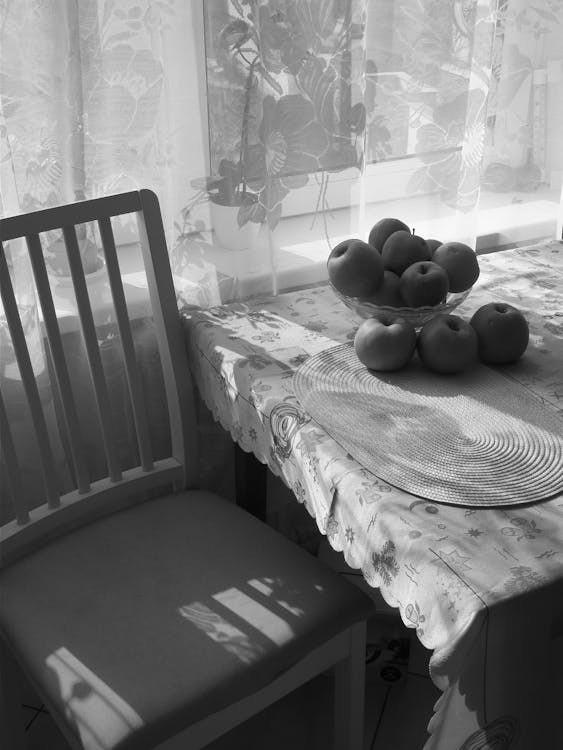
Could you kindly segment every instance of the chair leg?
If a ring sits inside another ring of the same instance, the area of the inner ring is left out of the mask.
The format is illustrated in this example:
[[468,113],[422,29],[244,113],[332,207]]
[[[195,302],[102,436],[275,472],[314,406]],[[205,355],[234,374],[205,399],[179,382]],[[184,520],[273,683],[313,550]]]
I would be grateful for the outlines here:
[[235,465],[236,503],[260,520],[265,522],[267,513],[267,488],[268,468],[257,459],[253,453],[247,453],[235,442]]
[[21,681],[19,670],[0,636],[0,725],[4,741],[1,746],[7,750],[25,750],[26,746],[22,710],[20,685]]
[[366,624],[363,622],[351,627],[349,631],[349,641],[350,645],[348,657],[335,666],[334,745],[334,750],[363,750],[364,738],[365,667]]

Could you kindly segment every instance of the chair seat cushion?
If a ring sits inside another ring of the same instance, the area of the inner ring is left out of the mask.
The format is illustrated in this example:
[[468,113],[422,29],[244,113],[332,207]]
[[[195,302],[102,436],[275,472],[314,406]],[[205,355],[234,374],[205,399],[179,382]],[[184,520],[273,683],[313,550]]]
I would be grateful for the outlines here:
[[374,611],[371,599],[282,536],[226,500],[206,491],[187,491],[148,501],[98,520],[44,546],[0,573],[2,600],[0,628],[19,661],[44,696],[51,711],[67,718],[72,734],[80,737],[84,748],[146,748],[264,686],[314,648]]

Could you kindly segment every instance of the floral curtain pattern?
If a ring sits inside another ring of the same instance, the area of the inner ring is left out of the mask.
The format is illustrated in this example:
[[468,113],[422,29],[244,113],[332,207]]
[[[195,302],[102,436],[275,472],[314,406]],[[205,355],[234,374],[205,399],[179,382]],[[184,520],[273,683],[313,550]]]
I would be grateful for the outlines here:
[[[169,228],[184,202],[181,187],[191,156],[185,145],[198,139],[193,127],[193,93],[184,86],[183,71],[192,64],[193,50],[186,43],[186,29],[191,30],[191,6],[179,0],[103,0],[68,0],[52,3],[41,0],[0,0],[0,211],[2,216],[141,187],[152,187],[161,197],[164,219]],[[72,489],[71,467],[55,381],[50,377],[48,352],[43,348],[38,307],[25,243],[2,243],[21,317],[63,491]],[[3,308],[0,303],[0,381],[17,454],[23,470],[24,489],[30,508],[41,502],[43,485],[38,452],[18,367]],[[127,433],[132,424],[114,317],[112,312],[97,322],[100,347],[117,423]],[[97,462],[94,473],[103,474],[103,452],[96,427],[97,413],[80,336],[65,333],[66,355],[72,364],[73,384],[85,421],[92,424],[88,454]],[[45,233],[42,242],[58,313],[63,317],[76,315],[64,245],[58,233]],[[99,242],[92,226],[79,227],[79,243],[92,300],[109,298],[108,284],[100,276]],[[4,466],[0,466],[0,513],[3,523],[12,506],[6,497]],[[132,220],[116,228],[119,242],[137,239]]]
[[[32,272],[26,249],[21,242],[5,243],[6,256],[12,276],[13,289],[19,306],[22,311],[22,322],[26,338],[28,342],[33,370],[37,374],[41,373],[45,367],[40,335],[38,314],[32,280]],[[18,197],[11,152],[6,134],[7,128],[0,101],[0,215],[18,213]],[[0,377],[12,380],[19,380],[19,373],[1,300],[0,301]]]
[[209,0],[205,3],[206,25],[207,85],[210,126],[211,172],[221,176],[207,185],[211,202],[240,206],[238,217],[240,227],[247,222],[267,223],[273,230],[281,219],[283,200],[291,190],[305,187],[311,176],[354,167],[361,167],[363,161],[365,120],[364,90],[365,0],[357,0],[344,4],[334,0],[262,0],[255,2],[232,3],[227,0]]
[[[563,51],[561,40],[563,32],[563,2],[559,0],[539,0],[533,3],[522,0],[500,0],[493,53],[493,73],[489,97],[487,146],[483,168],[483,187],[493,192],[534,191],[541,182],[551,183],[550,170],[562,171],[563,167],[563,151],[560,140],[554,138],[555,131],[561,132],[563,117],[555,102],[563,97],[562,77]],[[551,96],[547,103],[548,88]]]
[[[559,0],[391,0],[206,0],[192,4],[179,0],[84,0],[50,3],[39,0],[0,0],[0,208],[5,215],[146,185],[159,194],[179,291],[184,299],[206,306],[220,301],[218,271],[207,258],[208,244],[197,241],[199,231],[209,228],[208,209],[242,187],[244,198],[237,209],[238,225],[249,223],[275,228],[286,213],[287,198],[301,195],[303,186],[316,186],[315,198],[303,209],[326,220],[332,207],[326,197],[330,177],[351,167],[359,175],[365,164],[402,161],[415,163],[404,186],[404,197],[429,196],[427,211],[441,206],[474,217],[481,187],[500,191],[516,184],[533,186],[546,176],[546,161],[556,162],[556,149],[541,150],[546,126],[530,119],[530,106],[542,102],[546,86],[533,72],[562,57],[558,44],[563,26],[563,3]],[[47,238],[45,251],[53,276],[68,274],[63,244],[55,235]],[[86,271],[95,271],[100,265],[93,230],[85,226],[80,241]],[[196,69],[198,39],[206,68]],[[202,174],[210,178],[196,189],[189,183]],[[134,239],[125,225],[121,239]],[[362,201],[379,199],[365,190]],[[207,99],[209,119],[200,107]],[[487,166],[481,181],[484,153]]]
[[[562,57],[557,50],[563,23],[562,0],[353,0],[209,0],[188,4],[180,0],[70,0],[61,4],[37,0],[0,0],[0,129],[3,211],[9,213],[141,186],[153,187],[161,199],[173,262],[180,276],[202,288],[202,304],[217,300],[217,278],[201,247],[193,247],[193,233],[209,227],[208,207],[239,191],[238,223],[267,224],[272,230],[285,214],[286,198],[307,184],[319,183],[315,201],[307,209],[313,214],[330,212],[325,193],[330,176],[347,168],[410,158],[413,165],[403,196],[436,195],[441,205],[462,213],[476,210],[481,186],[494,191],[549,180],[547,163],[556,159],[555,146],[545,148],[546,124],[530,118],[531,107],[542,107],[545,121],[546,66]],[[46,251],[54,275],[66,274],[63,246],[53,236]],[[89,271],[98,268],[93,233],[84,227],[83,254]],[[197,41],[203,50],[206,68],[194,71]],[[209,120],[201,106],[207,100]],[[187,265],[185,248],[193,250]],[[367,192],[363,200],[378,199]]]
[[[369,128],[368,159],[377,161],[419,156],[421,165],[414,169],[406,188],[407,195],[437,192],[445,205],[461,211],[471,211],[478,202],[481,160],[483,155],[487,99],[490,81],[491,47],[495,26],[495,1],[437,0],[390,2],[373,0],[373,66],[369,76],[376,88],[373,122]],[[382,23],[384,14],[392,17],[391,29]]]
[[[453,215],[473,238],[480,196],[484,190],[533,189],[550,178],[549,167],[563,176],[563,148],[545,122],[547,89],[551,86],[552,102],[563,101],[562,63],[563,0],[282,0],[0,0],[0,214],[6,215],[139,187],[154,188],[160,200],[180,302],[209,308],[222,302],[225,279],[237,295],[236,281],[226,278],[211,259],[216,243],[209,210],[238,200],[232,233],[248,226],[270,239],[295,210],[324,223],[323,249],[334,236],[332,218],[341,206],[352,215],[346,231],[360,234],[358,216],[369,203],[377,209],[390,187],[384,179],[370,192],[364,178],[372,165],[411,165],[399,187],[399,204],[419,198],[428,217]],[[25,247],[11,245],[6,249],[37,375],[48,369],[40,338],[38,313]],[[0,307],[0,376],[3,385],[18,378],[18,369]],[[63,244],[57,235],[47,237],[44,247],[51,274],[63,288],[67,270]],[[100,265],[95,232],[86,226],[79,238],[85,270],[95,275]],[[339,207],[328,197],[334,180],[352,171],[355,182]],[[563,109],[551,108],[552,128],[563,132]],[[131,225],[119,226],[119,242],[135,241]],[[237,270],[244,276],[257,258],[242,255]],[[113,332],[100,334],[110,362]],[[531,119],[531,111],[544,112],[544,119]]]
[[[2,0],[0,7],[0,98],[4,120],[3,132],[16,182],[19,211],[28,211],[54,204],[149,186],[159,194],[168,227],[183,205],[185,174],[189,164],[188,138],[195,136],[190,92],[183,86],[182,70],[192,66],[191,52],[185,43],[187,30],[191,36],[190,8],[178,0],[72,0],[60,3],[46,3],[41,0]],[[55,276],[66,273],[59,253],[61,247],[55,245],[49,261]],[[91,258],[92,267],[85,270],[95,270],[96,258]]]
[[[70,0],[54,3],[37,0],[0,0],[0,211],[9,214],[123,190],[149,186],[159,194],[179,293],[183,300],[207,307],[221,301],[220,274],[207,255],[211,243],[199,241],[201,231],[210,228],[209,208],[238,200],[234,229],[248,223],[273,230],[287,214],[287,201],[312,185],[315,197],[299,209],[325,221],[325,240],[330,241],[327,221],[333,207],[327,199],[330,178],[348,169],[360,176],[366,164],[412,163],[401,197],[423,197],[428,215],[443,209],[468,216],[465,225],[473,229],[480,191],[530,190],[563,174],[563,150],[553,131],[563,129],[563,111],[553,105],[562,89],[563,0],[375,0],[217,0]],[[63,243],[58,236],[47,236],[44,249],[53,276],[68,275]],[[80,242],[86,272],[95,272],[100,266],[94,230],[83,226]],[[17,263],[18,288],[32,307],[30,276],[23,257]],[[378,201],[388,185],[377,185],[377,196],[365,189],[359,202]],[[119,240],[135,240],[130,227],[122,226]]]

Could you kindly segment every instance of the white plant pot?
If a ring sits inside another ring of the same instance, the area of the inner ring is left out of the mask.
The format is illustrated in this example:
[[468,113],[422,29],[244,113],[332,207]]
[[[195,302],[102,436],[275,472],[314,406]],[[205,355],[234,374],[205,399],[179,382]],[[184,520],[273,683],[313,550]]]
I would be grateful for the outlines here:
[[[75,287],[73,287],[72,277],[69,275],[56,275],[49,272],[48,273],[51,285],[59,289],[67,289],[71,290]],[[98,269],[89,273],[85,274],[85,279],[88,287],[102,281],[107,279],[104,260],[100,259],[101,263]]]
[[[67,253],[64,241],[62,239],[52,243],[47,247],[46,254],[48,271],[55,277],[60,278],[70,277],[70,271],[68,263]],[[86,274],[90,275],[97,272],[103,264],[103,260],[99,255],[97,246],[94,242],[87,238],[80,238],[78,242],[83,265]]]
[[248,222],[243,226],[239,228],[238,221],[238,217],[239,207],[221,205],[209,200],[211,224],[214,231],[217,244],[226,249],[233,250],[242,250],[249,249],[253,247],[257,237],[260,225],[252,222]]
[[[107,272],[102,258],[102,264],[98,269],[84,275],[91,305],[95,315],[100,310],[107,310],[112,301]],[[71,276],[59,276],[49,273],[49,279],[57,311],[61,313],[75,315],[77,311],[74,288]]]

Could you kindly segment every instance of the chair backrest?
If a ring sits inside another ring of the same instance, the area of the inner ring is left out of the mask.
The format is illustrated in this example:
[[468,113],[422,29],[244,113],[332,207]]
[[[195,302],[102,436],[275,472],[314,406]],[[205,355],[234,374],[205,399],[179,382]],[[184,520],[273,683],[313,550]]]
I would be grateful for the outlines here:
[[[2,527],[0,541],[0,562],[4,565],[63,531],[144,498],[157,487],[172,486],[176,489],[196,486],[198,470],[197,433],[194,398],[181,319],[179,315],[158,200],[153,191],[141,190],[60,206],[0,219],[0,288],[2,304],[37,444],[45,492],[45,503],[30,510],[22,489],[22,478],[5,399],[0,390],[0,446],[14,518]],[[124,214],[135,214],[164,381],[170,426],[170,456],[153,459],[146,399],[134,346],[130,315],[121,275],[111,219]],[[139,465],[122,469],[119,462],[107,383],[104,372],[90,298],[81,259],[76,227],[89,222],[98,224],[113,308],[134,421]],[[79,413],[71,385],[71,377],[44,257],[41,233],[62,229],[88,367],[90,373],[107,468],[107,476],[90,481],[83,439],[87,425],[80,424]],[[25,238],[40,308],[42,334],[50,360],[52,386],[57,390],[67,436],[76,488],[60,495],[61,482],[55,466],[51,432],[48,428],[5,253],[5,242]]]

